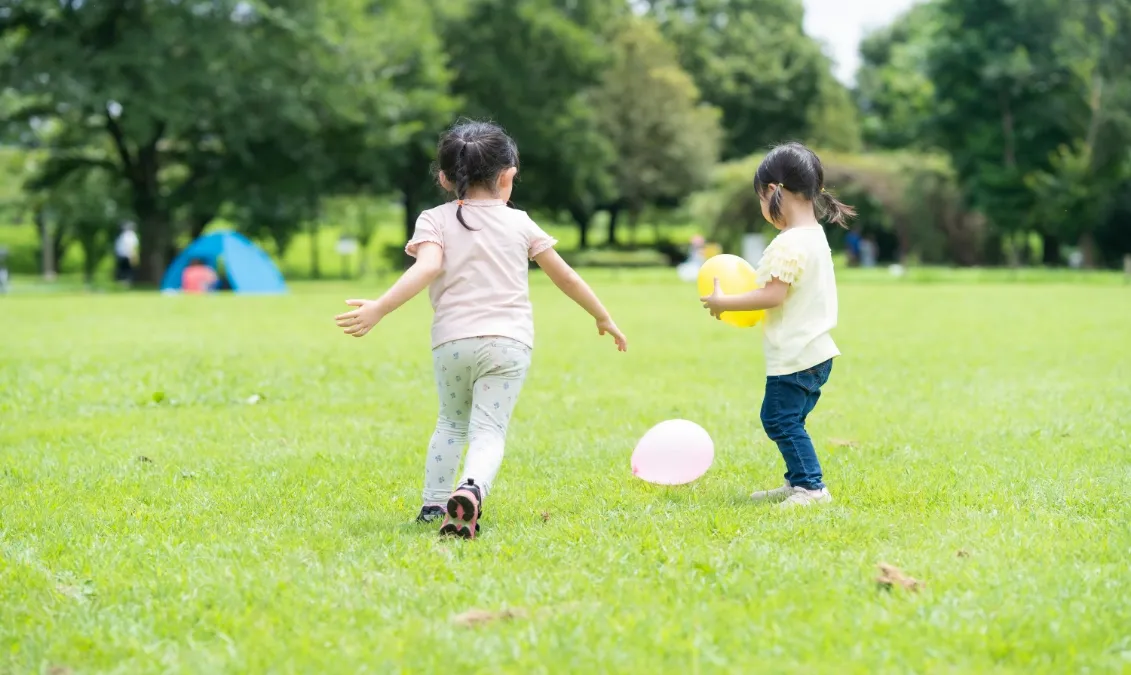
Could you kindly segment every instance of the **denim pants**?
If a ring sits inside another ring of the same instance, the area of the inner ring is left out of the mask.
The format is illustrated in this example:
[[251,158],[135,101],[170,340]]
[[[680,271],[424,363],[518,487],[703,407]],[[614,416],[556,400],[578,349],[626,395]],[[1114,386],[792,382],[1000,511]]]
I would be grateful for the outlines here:
[[815,490],[824,488],[822,471],[813,443],[805,428],[806,419],[815,407],[821,395],[821,389],[828,381],[832,368],[831,359],[812,368],[792,374],[768,377],[761,413],[761,420],[766,433],[777,445],[784,459],[786,466],[785,480],[792,486]]

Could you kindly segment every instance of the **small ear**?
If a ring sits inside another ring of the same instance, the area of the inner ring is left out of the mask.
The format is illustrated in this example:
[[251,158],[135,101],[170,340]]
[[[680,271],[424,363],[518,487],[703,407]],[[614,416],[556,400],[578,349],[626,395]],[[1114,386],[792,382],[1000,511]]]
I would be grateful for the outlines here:
[[510,167],[500,172],[497,181],[497,187],[500,189],[505,189],[511,187],[513,184],[518,171],[517,167]]
[[452,183],[448,179],[444,172],[441,170],[437,172],[437,179],[443,189],[452,193],[453,189]]

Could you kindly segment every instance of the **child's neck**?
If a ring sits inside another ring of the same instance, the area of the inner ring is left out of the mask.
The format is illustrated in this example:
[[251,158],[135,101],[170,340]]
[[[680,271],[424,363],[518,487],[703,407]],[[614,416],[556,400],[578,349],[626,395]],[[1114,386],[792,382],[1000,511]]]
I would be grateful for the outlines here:
[[782,217],[782,222],[785,224],[780,228],[782,232],[790,230],[811,227],[821,227],[816,215],[812,202],[806,202],[804,203],[783,204]]
[[475,187],[467,190],[464,197],[465,200],[475,200],[479,201],[496,200],[500,198],[497,194],[485,188],[479,187]]

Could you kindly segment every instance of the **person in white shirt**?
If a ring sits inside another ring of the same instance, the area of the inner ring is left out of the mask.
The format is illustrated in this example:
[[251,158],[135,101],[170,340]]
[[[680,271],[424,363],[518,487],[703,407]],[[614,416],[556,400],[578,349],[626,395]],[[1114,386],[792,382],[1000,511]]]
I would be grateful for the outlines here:
[[137,259],[139,240],[132,223],[127,222],[123,224],[122,229],[114,244],[114,250],[116,262],[116,280],[128,284],[132,282],[133,276],[133,269]]
[[769,438],[776,443],[786,463],[785,485],[775,489],[755,492],[751,497],[757,502],[779,502],[789,506],[828,502],[832,499],[823,481],[822,469],[804,423],[814,409],[831,374],[833,359],[841,354],[830,334],[837,323],[838,302],[831,250],[819,217],[844,227],[856,211],[835,198],[824,187],[824,170],[816,154],[800,143],[789,143],[771,149],[758,168],[754,181],[764,217],[780,231],[765,251],[756,271],[760,288],[745,294],[724,295],[716,279],[714,292],[701,300],[715,318],[728,311],[767,310],[764,322],[764,345],[767,379],[760,419]]

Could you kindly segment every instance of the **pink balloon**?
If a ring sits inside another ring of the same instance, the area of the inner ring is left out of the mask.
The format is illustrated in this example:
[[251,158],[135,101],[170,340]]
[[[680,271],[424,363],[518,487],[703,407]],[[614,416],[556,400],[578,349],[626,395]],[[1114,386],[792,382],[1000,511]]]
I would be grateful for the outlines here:
[[633,474],[648,482],[664,485],[679,485],[689,483],[697,479],[707,471],[713,462],[714,449],[711,437],[701,426],[689,421],[677,419],[663,422],[650,429],[639,441],[632,455],[631,462]]

